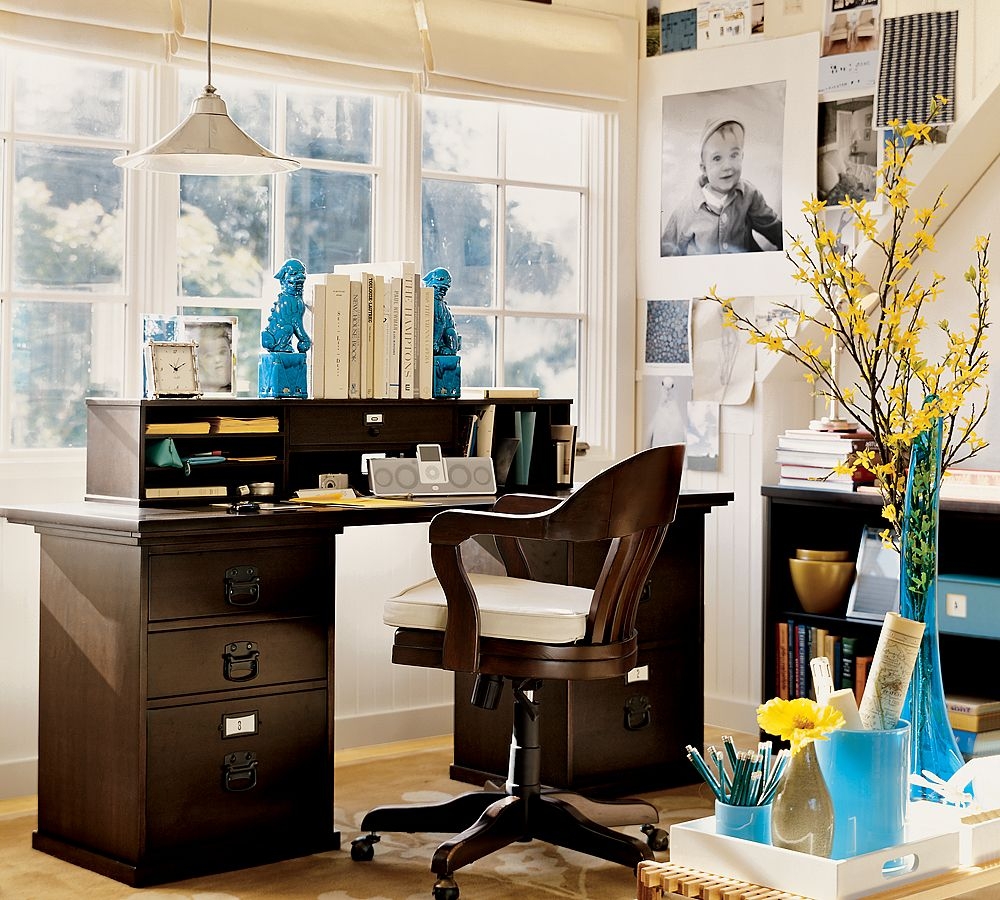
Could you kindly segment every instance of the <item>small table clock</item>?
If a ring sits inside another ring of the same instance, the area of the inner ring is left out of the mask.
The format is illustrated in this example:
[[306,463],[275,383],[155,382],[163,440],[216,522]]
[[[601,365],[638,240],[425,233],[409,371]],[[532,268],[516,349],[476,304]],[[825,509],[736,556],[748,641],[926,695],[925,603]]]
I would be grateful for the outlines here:
[[146,363],[153,396],[157,398],[174,397],[197,397],[201,395],[197,362],[197,342],[177,342],[149,341],[146,345]]

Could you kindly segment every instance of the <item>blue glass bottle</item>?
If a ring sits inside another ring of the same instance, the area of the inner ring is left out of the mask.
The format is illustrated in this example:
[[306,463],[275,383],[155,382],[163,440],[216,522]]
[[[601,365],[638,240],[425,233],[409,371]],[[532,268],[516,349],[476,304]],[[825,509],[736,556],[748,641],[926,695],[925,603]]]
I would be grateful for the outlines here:
[[[918,774],[929,771],[946,781],[965,763],[949,723],[942,680],[938,634],[936,601],[939,506],[942,446],[942,423],[939,417],[934,424],[916,437],[911,448],[900,543],[900,615],[924,623],[925,628],[901,717],[910,722],[910,772]],[[941,800],[940,795],[926,787],[910,785],[911,800]],[[937,399],[932,396],[925,401],[925,406]]]

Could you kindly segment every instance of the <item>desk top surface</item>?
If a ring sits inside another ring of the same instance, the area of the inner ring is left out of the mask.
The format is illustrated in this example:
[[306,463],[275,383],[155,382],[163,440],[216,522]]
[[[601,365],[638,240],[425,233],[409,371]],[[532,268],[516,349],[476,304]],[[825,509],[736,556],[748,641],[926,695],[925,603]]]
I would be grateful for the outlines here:
[[[428,498],[417,505],[368,508],[300,505],[285,503],[263,508],[257,513],[232,515],[227,504],[172,508],[144,507],[95,501],[84,501],[50,504],[0,506],[0,516],[12,523],[30,525],[39,530],[67,529],[128,535],[136,537],[211,531],[235,532],[268,529],[327,528],[338,532],[346,527],[428,521],[444,509],[489,509],[496,497],[480,496]],[[692,510],[706,513],[714,507],[727,505],[734,498],[731,492],[681,492],[678,510]]]

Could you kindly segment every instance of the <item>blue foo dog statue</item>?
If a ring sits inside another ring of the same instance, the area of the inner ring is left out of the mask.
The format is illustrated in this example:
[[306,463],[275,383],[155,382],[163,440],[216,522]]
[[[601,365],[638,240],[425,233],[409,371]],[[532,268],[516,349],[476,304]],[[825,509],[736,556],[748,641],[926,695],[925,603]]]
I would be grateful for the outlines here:
[[427,273],[423,278],[423,285],[432,287],[434,294],[433,366],[433,380],[432,397],[457,398],[461,396],[461,360],[458,352],[461,348],[461,337],[456,331],[454,318],[445,299],[447,293],[451,286],[451,274],[446,268],[438,267]]
[[306,271],[302,261],[292,258],[286,261],[274,276],[281,284],[280,294],[271,308],[265,329],[261,332],[261,344],[264,351],[260,354],[258,380],[258,395],[262,398],[308,398],[307,353],[313,342],[305,330],[303,319],[306,307],[303,298]]

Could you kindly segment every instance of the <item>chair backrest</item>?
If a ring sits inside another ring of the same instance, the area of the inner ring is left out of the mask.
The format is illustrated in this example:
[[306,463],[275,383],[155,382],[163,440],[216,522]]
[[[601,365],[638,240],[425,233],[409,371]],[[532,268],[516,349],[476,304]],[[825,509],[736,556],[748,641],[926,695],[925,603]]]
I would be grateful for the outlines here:
[[[683,466],[684,446],[678,444],[647,449],[620,462],[594,477],[546,515],[543,539],[565,541],[573,543],[611,541],[596,586],[588,620],[586,642],[597,644],[623,640],[632,633],[640,598],[668,526],[675,518]],[[509,571],[527,572],[527,566],[515,541],[497,541]],[[519,559],[511,558],[515,551]]]

